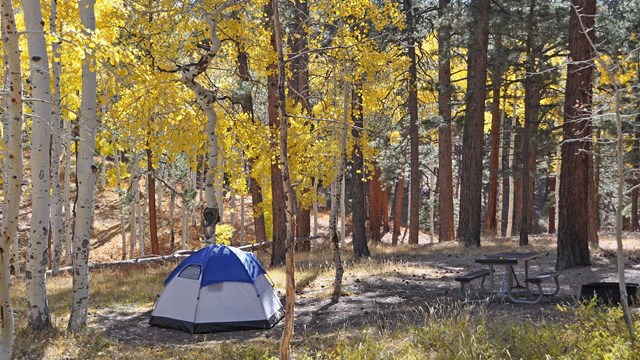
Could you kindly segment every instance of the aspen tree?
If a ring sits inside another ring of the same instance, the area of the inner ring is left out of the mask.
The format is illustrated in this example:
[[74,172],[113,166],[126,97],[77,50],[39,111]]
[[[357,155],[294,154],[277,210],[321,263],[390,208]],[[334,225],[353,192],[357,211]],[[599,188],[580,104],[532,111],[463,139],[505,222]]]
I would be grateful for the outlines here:
[[[96,178],[97,168],[93,160],[95,149],[97,118],[97,86],[95,57],[91,50],[87,48],[82,64],[82,85],[80,115],[79,119],[80,139],[76,169],[78,180],[75,227],[73,242],[74,246],[73,259],[73,287],[71,311],[67,330],[74,332],[86,327],[88,314],[89,292],[89,269],[88,264],[90,243],[93,224],[94,191]],[[85,35],[91,40],[96,28],[96,22],[94,10],[95,0],[79,0],[80,16]]]
[[[60,158],[62,151],[62,143],[61,98],[61,82],[60,45],[58,40],[54,38],[51,44],[52,50],[52,56],[51,63],[53,79],[53,84],[52,125],[51,175],[52,183],[51,232],[52,245],[51,267],[53,274],[59,271],[62,253],[63,215],[63,198],[62,185],[60,179]],[[58,19],[57,14],[57,0],[51,0],[51,4],[49,23],[51,35],[58,35],[57,26]]]
[[12,303],[10,268],[10,258],[12,243],[17,238],[18,218],[22,188],[23,155],[21,134],[23,125],[22,76],[20,65],[20,58],[19,37],[15,21],[13,5],[11,0],[2,0],[0,5],[2,29],[5,53],[5,68],[7,69],[8,89],[5,93],[4,98],[6,105],[6,134],[5,173],[7,177],[5,188],[4,201],[5,205],[0,232],[0,360],[6,360],[11,359],[13,350],[15,324]]
[[40,330],[50,327],[50,316],[45,284],[47,260],[48,241],[50,226],[50,157],[52,100],[51,95],[48,56],[43,27],[44,23],[39,2],[22,0],[24,14],[30,62],[30,73],[29,77],[32,97],[31,103],[33,128],[31,141],[32,201],[33,210],[31,221],[30,235],[27,252],[26,286],[27,290],[29,326],[32,330]]
[[125,260],[127,256],[126,230],[125,209],[125,202],[123,198],[122,179],[120,165],[120,154],[116,140],[115,135],[112,131],[112,141],[114,148],[114,153],[115,171],[117,184],[118,204],[118,212],[120,224],[121,245],[122,251],[121,259]]

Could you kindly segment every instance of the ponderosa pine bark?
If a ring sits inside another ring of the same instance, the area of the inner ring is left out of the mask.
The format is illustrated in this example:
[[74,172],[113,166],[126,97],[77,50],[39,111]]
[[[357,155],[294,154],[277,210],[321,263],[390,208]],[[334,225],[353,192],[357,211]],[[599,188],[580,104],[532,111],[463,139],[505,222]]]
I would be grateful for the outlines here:
[[392,239],[392,245],[397,245],[398,241],[401,231],[401,220],[402,204],[404,189],[404,177],[401,176],[396,185],[394,201],[394,221]]
[[[60,179],[60,158],[62,151],[62,136],[61,132],[63,131],[61,117],[61,74],[60,53],[60,43],[57,39],[51,42],[52,52],[51,64],[53,80],[52,128],[51,169],[52,188],[51,225],[51,269],[54,274],[59,271],[62,255],[63,213],[62,185]],[[50,2],[50,10],[49,27],[51,34],[57,35],[57,0]]]
[[463,131],[462,163],[461,176],[460,212],[458,238],[466,247],[475,246],[480,246],[482,178],[483,134],[486,89],[487,57],[489,13],[489,0],[472,0],[470,4],[472,19],[470,26],[471,32],[468,55],[466,109]]
[[380,242],[382,237],[381,229],[384,210],[383,195],[383,191],[380,184],[380,169],[376,166],[375,166],[373,175],[369,185],[370,195],[369,197],[370,219],[369,223],[373,242]]
[[156,195],[156,190],[155,171],[153,167],[153,153],[147,141],[147,147],[146,151],[147,155],[147,176],[148,198],[149,227],[151,246],[151,254],[160,255],[160,250],[158,237],[157,222]]
[[371,255],[368,248],[366,233],[366,218],[365,183],[365,176],[364,161],[362,151],[362,140],[361,133],[364,125],[363,118],[363,108],[361,86],[355,86],[352,90],[351,111],[351,115],[353,123],[352,134],[354,141],[352,156],[352,237],[354,256],[359,257],[367,257]]
[[539,110],[543,87],[541,75],[537,64],[542,56],[542,48],[539,44],[539,40],[536,36],[537,32],[536,5],[536,0],[530,0],[527,24],[527,37],[525,42],[527,57],[525,68],[524,88],[525,92],[525,108],[524,131],[522,138],[522,191],[521,195],[522,207],[520,220],[519,246],[528,246],[528,236],[530,232],[533,215],[533,206],[536,165],[536,150],[535,137],[539,124]]
[[409,61],[408,82],[408,96],[407,103],[409,115],[410,160],[410,193],[409,232],[409,244],[418,244],[420,202],[421,189],[420,180],[422,176],[420,172],[419,151],[418,107],[417,71],[416,48],[415,50],[416,42],[414,36],[414,11],[411,0],[404,0],[404,7],[406,26],[407,56]]
[[[311,116],[311,110],[309,102],[310,88],[308,64],[309,62],[307,32],[309,12],[308,5],[306,0],[293,0],[289,2],[289,8],[291,12],[290,30],[292,35],[288,37],[288,42],[290,53],[290,60],[288,61],[291,74],[287,84],[289,92],[288,93],[294,104],[300,104],[303,116]],[[297,237],[308,238],[311,233],[311,216],[310,208],[304,208],[302,204],[298,204],[299,212],[297,218]],[[296,243],[296,251],[310,251],[310,240],[307,240]],[[305,126],[309,132],[313,131],[313,125],[307,121]]]
[[[95,57],[87,48],[82,63],[82,76],[81,99],[79,122],[79,130],[80,141],[77,155],[76,172],[78,181],[75,224],[73,241],[74,249],[72,260],[73,269],[73,289],[70,315],[68,330],[74,332],[86,327],[88,314],[89,290],[89,245],[91,238],[93,221],[94,193],[97,169],[93,159],[95,151],[97,120],[97,82]],[[90,36],[96,30],[96,22],[94,8],[95,0],[79,0],[80,19],[86,35]]]
[[30,235],[27,251],[27,269],[25,274],[28,304],[29,329],[37,331],[50,327],[51,323],[45,283],[46,275],[48,245],[50,225],[50,158],[52,102],[47,47],[44,35],[44,23],[39,2],[22,0],[30,62],[30,71],[29,82],[33,99],[31,105],[33,126],[31,141],[31,161],[32,187],[31,191],[33,212],[31,220]]
[[595,22],[596,0],[572,0],[569,21],[569,58],[565,96],[562,153],[562,165],[560,179],[560,197],[556,268],[560,270],[590,264],[590,257],[588,241],[589,237],[589,166],[591,131],[592,84],[594,68],[593,59],[594,52],[590,44],[591,37],[595,43]]
[[3,95],[6,105],[6,132],[4,136],[6,137],[5,170],[7,177],[5,185],[4,210],[0,232],[0,360],[9,360],[12,356],[15,324],[12,301],[10,266],[11,248],[15,238],[17,238],[19,207],[22,190],[23,155],[21,134],[23,125],[22,76],[20,61],[19,34],[16,25],[12,0],[2,0],[0,7],[5,56],[5,68],[8,72],[7,77],[8,83],[4,85],[10,90]]
[[[256,241],[261,242],[266,241],[266,232],[263,211],[257,211],[257,207],[263,202],[262,188],[258,182],[251,174],[254,167],[254,159],[248,159],[248,170],[250,178],[249,183],[249,189],[251,194],[252,200],[254,223]],[[238,74],[243,85],[243,89],[249,85],[251,80],[249,69],[248,57],[246,51],[239,48],[237,60],[238,66]],[[240,101],[243,112],[249,116],[252,121],[255,121],[253,106],[253,98],[250,90],[244,90]]]
[[[271,266],[284,264],[286,259],[286,246],[287,220],[285,196],[285,190],[283,184],[282,173],[277,161],[272,161],[271,166],[272,215],[273,236],[271,260]],[[268,111],[269,125],[272,132],[270,136],[272,156],[277,157],[279,152],[279,143],[280,123],[278,119],[279,108],[278,97],[278,85],[277,64],[270,64],[270,74],[267,78]],[[273,31],[272,22],[274,18],[272,4],[268,3],[265,7],[265,12],[267,16],[267,28],[271,30],[271,45],[275,50],[276,44],[275,34]]]
[[556,181],[556,177],[552,175],[547,177],[547,194],[554,194],[553,198],[553,202],[549,205],[548,212],[548,234],[552,234],[556,232],[556,216],[555,195]]
[[[502,68],[499,63],[500,59],[495,58],[491,73],[492,102],[491,113],[490,148],[489,173],[489,186],[486,234],[491,237],[495,237],[497,233],[497,213],[498,191],[498,175],[500,147],[501,117],[500,119],[500,96],[502,77]],[[496,57],[502,56],[501,49],[501,34],[495,34]]]
[[[439,54],[438,67],[438,114],[442,119],[442,123],[439,128],[438,133],[438,161],[439,167],[437,188],[439,192],[438,201],[439,223],[439,241],[450,241],[455,239],[453,192],[452,149],[451,104],[451,78],[450,47],[449,43],[451,28],[449,24],[445,22],[440,28],[438,32],[438,50]],[[444,17],[451,0],[439,0],[439,9],[438,13],[440,18]]]

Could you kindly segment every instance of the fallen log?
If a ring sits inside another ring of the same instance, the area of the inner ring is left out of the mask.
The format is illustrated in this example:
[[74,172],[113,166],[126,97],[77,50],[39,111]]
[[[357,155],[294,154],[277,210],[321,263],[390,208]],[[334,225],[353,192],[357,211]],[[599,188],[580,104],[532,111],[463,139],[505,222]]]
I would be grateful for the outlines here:
[[[136,266],[155,264],[182,260],[196,251],[197,250],[179,250],[169,255],[159,256],[147,256],[147,257],[109,262],[93,263],[89,263],[89,270],[95,270],[109,268],[116,268]],[[273,241],[267,241],[259,243],[246,245],[237,248],[246,251],[251,251],[264,248],[271,245]],[[51,269],[46,271],[47,276],[56,276],[62,274],[69,274],[73,271],[72,267],[69,266],[60,268],[59,272],[54,274]],[[296,241],[302,241],[320,238],[320,236],[307,237],[297,238]]]

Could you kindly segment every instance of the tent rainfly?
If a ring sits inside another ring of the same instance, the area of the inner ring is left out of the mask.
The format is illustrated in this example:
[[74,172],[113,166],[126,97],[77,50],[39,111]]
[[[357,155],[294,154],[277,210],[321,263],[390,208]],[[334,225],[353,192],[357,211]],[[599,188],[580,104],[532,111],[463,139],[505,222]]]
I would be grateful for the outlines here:
[[176,329],[192,333],[200,333],[252,329],[269,329],[283,318],[284,310],[273,286],[267,277],[266,272],[254,255],[230,246],[218,245],[210,245],[194,253],[179,264],[168,276],[154,307],[150,322],[152,326]]

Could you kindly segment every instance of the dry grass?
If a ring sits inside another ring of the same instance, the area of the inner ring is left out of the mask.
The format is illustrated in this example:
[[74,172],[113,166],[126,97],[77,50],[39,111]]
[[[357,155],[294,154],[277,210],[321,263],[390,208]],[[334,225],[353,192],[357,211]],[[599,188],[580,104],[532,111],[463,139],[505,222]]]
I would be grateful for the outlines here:
[[[356,260],[348,249],[344,251],[345,272],[343,298],[338,305],[328,306],[334,274],[330,247],[320,245],[311,254],[298,254],[296,279],[298,291],[296,335],[293,346],[294,357],[301,359],[476,359],[542,358],[546,357],[571,359],[598,358],[639,359],[640,349],[628,341],[618,313],[599,308],[564,305],[565,298],[560,302],[547,302],[535,307],[506,304],[464,305],[451,278],[473,264],[473,258],[486,253],[515,249],[512,240],[483,241],[483,249],[464,249],[455,243],[412,246],[372,246],[372,258]],[[271,359],[277,355],[280,326],[270,331],[193,335],[148,327],[148,316],[163,281],[176,264],[170,263],[165,265],[92,272],[89,327],[78,335],[65,333],[71,297],[71,276],[65,275],[48,279],[47,286],[54,328],[35,335],[26,329],[27,308],[23,281],[14,282],[14,300],[17,323],[15,358],[38,359],[184,359],[199,358],[234,359]],[[534,239],[530,248],[554,254],[553,241],[547,236]],[[270,277],[283,295],[285,278],[283,267],[269,268]],[[604,249],[595,252],[595,257],[610,266],[607,245],[611,240],[603,237]],[[257,254],[264,265],[269,262],[268,253]]]

